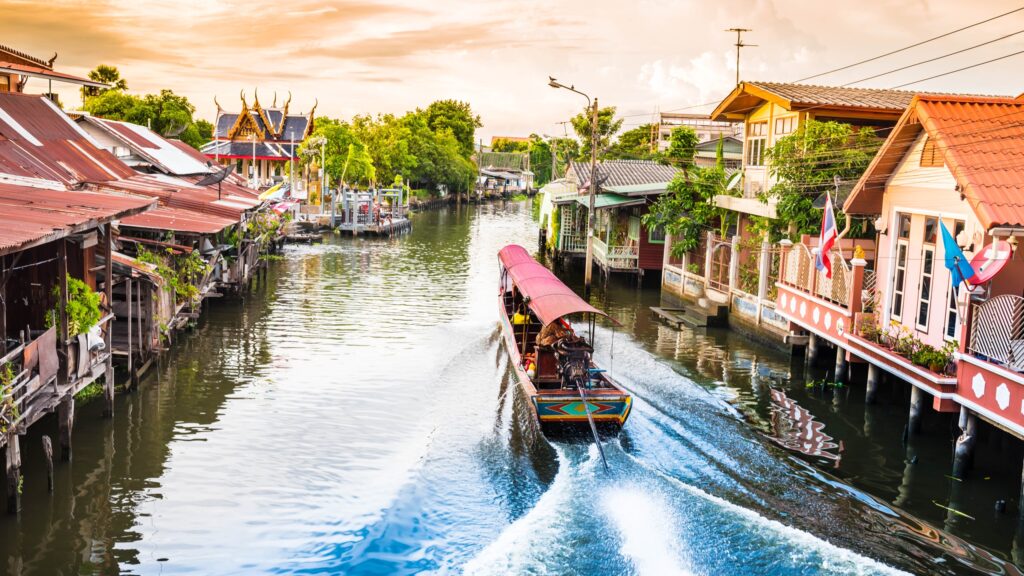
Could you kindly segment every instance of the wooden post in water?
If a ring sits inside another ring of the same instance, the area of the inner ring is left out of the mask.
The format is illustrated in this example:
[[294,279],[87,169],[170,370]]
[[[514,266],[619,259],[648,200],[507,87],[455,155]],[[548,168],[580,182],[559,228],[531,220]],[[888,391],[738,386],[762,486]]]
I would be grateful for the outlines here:
[[868,366],[865,400],[865,404],[874,404],[877,399],[878,388],[881,380],[881,369],[876,365],[870,362]]
[[[57,244],[57,256],[58,274],[57,283],[58,289],[57,318],[54,324],[57,328],[57,345],[58,363],[57,382],[59,393],[64,394],[69,382],[70,372],[69,351],[68,347],[69,339],[67,312],[66,308],[68,297],[66,239],[60,239]],[[26,336],[31,340],[31,333]]]
[[47,471],[48,492],[54,492],[54,474],[53,451],[52,442],[49,435],[44,435],[41,440]]
[[959,422],[959,426],[962,432],[957,439],[954,452],[953,475],[955,478],[964,479],[972,461],[974,449],[977,437],[977,419],[976,415],[965,407],[961,406]]
[[62,399],[58,405],[57,409],[57,413],[59,432],[59,440],[61,448],[61,460],[64,462],[70,462],[72,453],[72,436],[74,420],[74,412],[75,402],[73,397],[69,394]]
[[7,437],[7,442],[5,448],[5,468],[7,504],[7,512],[10,514],[16,514],[20,511],[21,463],[19,440],[19,436],[15,433],[9,433]]
[[[104,403],[103,416],[109,418],[113,416],[114,404],[114,375],[112,337],[113,327],[113,318],[106,323],[104,338],[105,350],[107,354],[104,381]],[[104,233],[105,275],[104,291],[108,312],[113,313],[113,270],[112,266],[113,252],[112,225],[108,223],[102,229]],[[129,322],[128,326],[129,332],[132,328]]]
[[913,435],[920,431],[920,420],[925,407],[926,396],[924,391],[917,387],[912,385],[912,390],[910,403],[909,416],[907,426],[907,435]]

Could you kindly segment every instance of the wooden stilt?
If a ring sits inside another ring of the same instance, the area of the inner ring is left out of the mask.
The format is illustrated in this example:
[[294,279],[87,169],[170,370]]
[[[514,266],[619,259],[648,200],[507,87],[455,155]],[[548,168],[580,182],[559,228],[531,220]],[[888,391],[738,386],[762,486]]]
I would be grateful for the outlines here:
[[[114,376],[112,340],[113,326],[112,320],[107,323],[104,336],[105,348],[107,355],[104,380],[104,405],[103,416],[109,418],[113,417],[114,403]],[[108,222],[103,228],[104,232],[105,260],[105,277],[104,290],[108,311],[113,312],[113,270],[112,266],[113,254],[113,243],[111,226]],[[130,322],[127,329],[131,330]]]
[[809,335],[806,351],[806,361],[812,365],[816,362],[818,356],[820,344],[820,340],[818,336],[812,332]]
[[21,482],[21,461],[19,439],[19,435],[12,433],[7,435],[7,443],[4,451],[7,505],[7,512],[10,514],[18,514],[20,510]]
[[837,345],[836,348],[835,369],[834,380],[835,382],[844,383],[846,382],[848,369],[848,364],[846,358],[846,352],[841,346]]
[[55,483],[54,482],[54,471],[53,452],[52,441],[49,435],[44,435],[42,438],[42,447],[47,470],[47,480],[48,492],[54,492]]
[[960,479],[964,478],[970,466],[973,456],[974,448],[977,438],[977,417],[965,407],[961,406],[961,410],[959,422],[959,426],[962,432],[957,440],[954,453],[953,472],[953,476]]
[[874,404],[877,400],[878,389],[881,378],[881,369],[874,364],[869,364],[867,376],[865,402],[868,404]]
[[59,432],[59,440],[61,448],[61,460],[64,462],[70,462],[72,454],[72,436],[74,421],[74,408],[75,402],[73,397],[68,394],[58,405],[57,412]]
[[926,393],[917,387],[912,385],[912,390],[909,413],[909,417],[907,425],[907,435],[913,435],[920,431],[920,420],[925,407]]

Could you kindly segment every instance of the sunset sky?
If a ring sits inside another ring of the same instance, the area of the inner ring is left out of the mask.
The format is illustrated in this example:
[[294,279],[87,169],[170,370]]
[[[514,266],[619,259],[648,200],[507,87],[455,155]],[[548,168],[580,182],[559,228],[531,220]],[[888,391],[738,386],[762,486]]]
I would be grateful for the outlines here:
[[[480,137],[562,132],[559,124],[583,106],[583,97],[547,87],[548,74],[600,98],[601,105],[616,105],[628,128],[647,122],[656,109],[673,110],[722,99],[734,83],[734,36],[722,30],[732,27],[752,28],[741,64],[743,79],[790,81],[898,48],[1016,8],[1020,0],[940,1],[868,0],[849,2],[766,0],[675,1],[537,0],[454,2],[344,0],[334,2],[250,0],[76,1],[27,2],[0,0],[0,43],[46,59],[57,51],[56,70],[82,74],[101,63],[117,65],[134,93],[170,88],[189,97],[202,117],[213,119],[215,94],[226,109],[237,109],[241,89],[250,97],[257,87],[264,105],[291,90],[294,108],[308,110],[319,97],[317,113],[346,118],[358,113],[403,112],[441,98],[468,100],[483,119]],[[1024,30],[1024,12],[1020,12],[896,56],[817,79],[817,83],[839,85]],[[1024,91],[1024,55],[915,85],[913,89],[1016,95]],[[979,49],[854,85],[889,87],[1024,50],[1023,32]],[[75,88],[60,88],[67,107],[79,101]],[[28,90],[41,92],[46,86],[34,79]]]

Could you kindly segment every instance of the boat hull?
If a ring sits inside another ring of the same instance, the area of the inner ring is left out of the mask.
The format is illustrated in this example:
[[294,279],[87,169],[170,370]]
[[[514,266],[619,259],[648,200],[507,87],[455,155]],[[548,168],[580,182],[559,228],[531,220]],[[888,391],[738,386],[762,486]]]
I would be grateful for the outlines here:
[[538,390],[524,368],[515,339],[513,328],[499,298],[499,314],[502,324],[503,342],[512,362],[516,379],[526,393],[536,421],[545,435],[590,438],[592,434],[587,415],[588,408],[600,435],[606,438],[617,435],[628,418],[632,407],[632,398],[626,391],[616,386],[605,388],[596,388],[585,391],[587,401],[585,406],[578,392],[574,390]]

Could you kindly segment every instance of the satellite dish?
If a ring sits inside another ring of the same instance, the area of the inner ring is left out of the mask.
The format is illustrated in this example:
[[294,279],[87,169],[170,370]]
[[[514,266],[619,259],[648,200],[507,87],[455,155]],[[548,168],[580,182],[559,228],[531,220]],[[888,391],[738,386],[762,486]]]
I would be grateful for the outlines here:
[[222,170],[207,175],[196,183],[197,186],[208,186],[222,182],[225,179],[232,173],[235,167],[235,164],[230,164]]
[[732,190],[738,185],[742,178],[742,171],[737,171],[730,177],[727,183],[726,190]]
[[188,123],[180,124],[172,122],[164,132],[162,135],[166,138],[176,138],[188,128]]
[[997,240],[983,248],[971,261],[971,266],[975,271],[975,275],[967,280],[971,285],[980,285],[992,280],[995,275],[999,273],[1012,257],[1012,248],[1007,241]]

